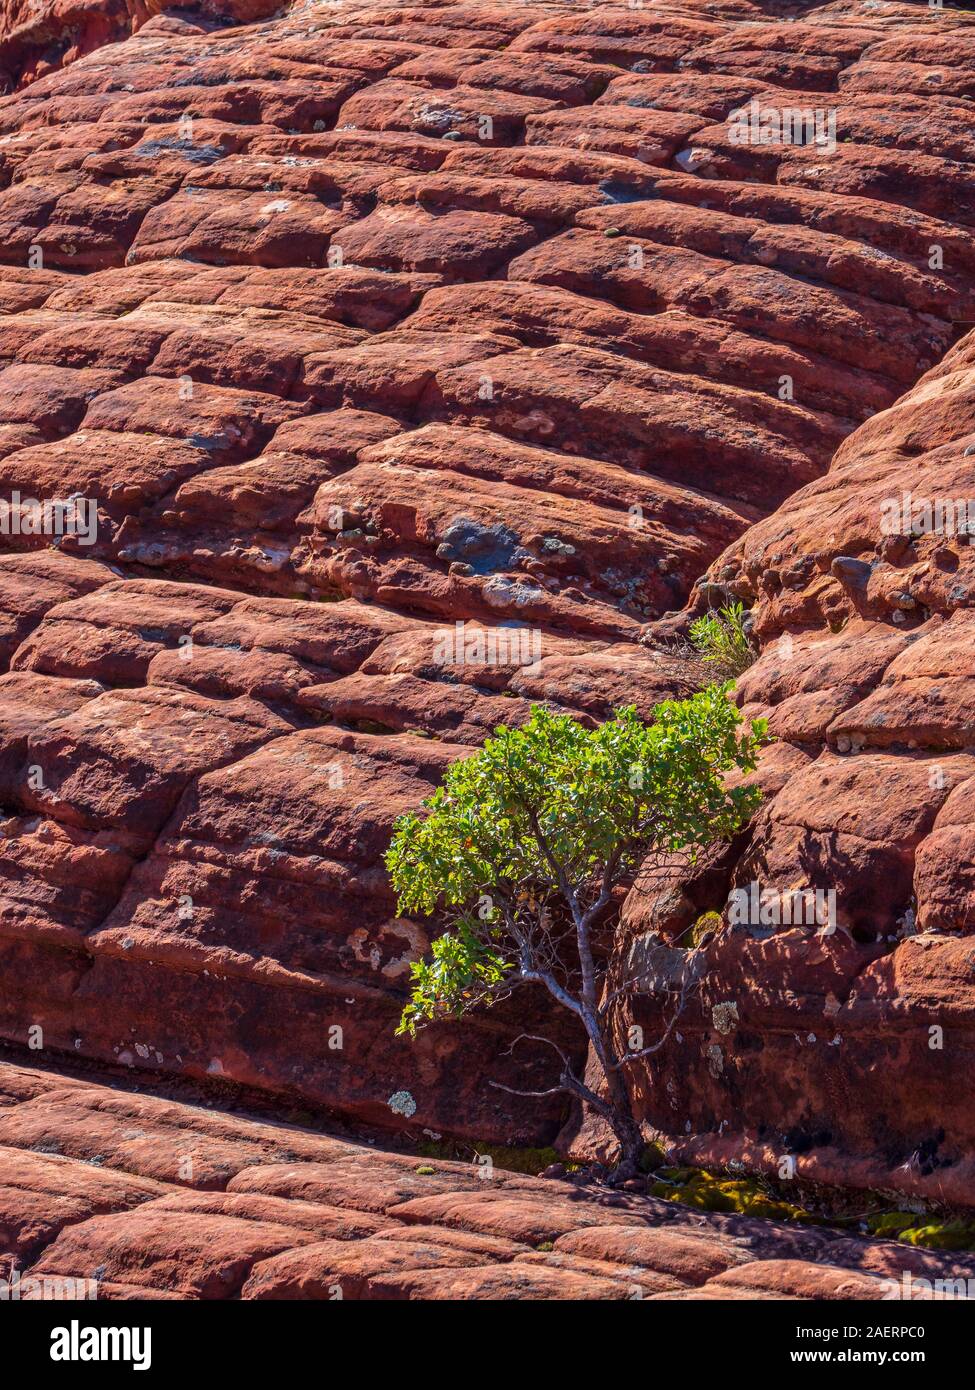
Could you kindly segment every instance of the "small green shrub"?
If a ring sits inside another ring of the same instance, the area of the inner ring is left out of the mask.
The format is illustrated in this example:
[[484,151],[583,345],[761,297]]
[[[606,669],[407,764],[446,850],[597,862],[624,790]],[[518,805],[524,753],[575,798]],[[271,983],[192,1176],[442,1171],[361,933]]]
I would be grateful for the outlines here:
[[614,1130],[627,1166],[635,1172],[645,1143],[632,1109],[624,1071],[662,1046],[698,976],[689,972],[673,1005],[663,1038],[633,1052],[619,1049],[613,1011],[640,986],[640,975],[606,991],[609,967],[594,935],[616,909],[614,895],[649,865],[693,858],[716,840],[730,838],[756,810],[761,792],[753,786],[728,785],[724,773],[754,771],[760,749],[769,741],[764,719],[745,727],[726,684],[713,685],[685,700],[660,703],[647,724],[631,705],[595,729],[538,705],[520,728],[499,727],[476,755],[452,763],[422,809],[399,817],[386,859],[401,915],[443,913],[447,928],[433,941],[429,957],[411,964],[411,992],[397,1032],[412,1035],[432,1021],[461,1018],[479,1007],[490,1007],[524,985],[543,986],[584,1028],[600,1067],[605,1094],[592,1090],[556,1041],[524,1034],[515,1039],[547,1046],[555,1057],[553,1084],[515,1093],[535,1097],[568,1095],[586,1103]]
[[691,643],[703,661],[713,667],[722,680],[737,678],[754,663],[758,654],[744,629],[745,611],[740,601],[716,611],[711,611],[692,622],[689,631]]

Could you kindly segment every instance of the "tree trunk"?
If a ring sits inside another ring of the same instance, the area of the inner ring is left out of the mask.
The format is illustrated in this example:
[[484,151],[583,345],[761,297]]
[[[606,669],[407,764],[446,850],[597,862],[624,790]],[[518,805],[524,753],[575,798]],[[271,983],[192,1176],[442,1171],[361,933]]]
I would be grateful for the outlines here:
[[617,1180],[635,1176],[639,1171],[639,1163],[645,1144],[640,1127],[634,1115],[630,1095],[612,1044],[605,1038],[596,1016],[586,1009],[584,1016],[584,1024],[602,1071],[606,1089],[606,1102],[609,1112],[606,1117],[620,1145],[620,1162],[616,1171]]
[[616,1170],[615,1177],[619,1182],[638,1175],[640,1161],[645,1146],[645,1142],[639,1126],[633,1115],[629,1095],[618,1072],[612,1075],[618,1084],[618,1090],[622,1092],[622,1096],[613,1095],[610,1102],[613,1113],[610,1122],[614,1133],[620,1144],[620,1160]]

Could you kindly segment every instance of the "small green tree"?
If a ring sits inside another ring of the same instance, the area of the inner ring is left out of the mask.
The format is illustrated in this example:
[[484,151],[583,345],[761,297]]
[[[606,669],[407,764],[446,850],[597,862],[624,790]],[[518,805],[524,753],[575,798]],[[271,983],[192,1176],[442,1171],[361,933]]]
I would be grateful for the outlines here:
[[582,1023],[605,1082],[600,1096],[578,1076],[564,1051],[548,1038],[532,1038],[553,1047],[560,1059],[558,1081],[546,1091],[515,1091],[523,1095],[569,1094],[589,1104],[614,1129],[626,1171],[632,1170],[642,1150],[642,1135],[633,1114],[624,1068],[658,1050],[664,1041],[621,1055],[613,1037],[613,1012],[640,983],[641,976],[606,989],[607,959],[593,941],[614,904],[614,890],[633,878],[650,856],[694,858],[701,848],[736,831],[755,809],[760,795],[754,788],[725,786],[726,771],[752,771],[766,735],[763,720],[744,730],[727,685],[710,687],[690,698],[658,705],[648,726],[630,706],[594,730],[538,705],[522,728],[500,727],[475,756],[453,763],[420,814],[410,812],[398,820],[386,858],[401,913],[447,913],[448,929],[434,941],[430,958],[412,965],[412,993],[397,1031],[410,1034],[435,1019],[456,1018],[509,995],[522,984],[540,984]]
[[758,654],[752,645],[745,628],[745,611],[742,603],[737,601],[717,611],[711,611],[692,622],[688,631],[691,644],[704,662],[711,666],[714,674],[721,679],[736,678],[753,664]]

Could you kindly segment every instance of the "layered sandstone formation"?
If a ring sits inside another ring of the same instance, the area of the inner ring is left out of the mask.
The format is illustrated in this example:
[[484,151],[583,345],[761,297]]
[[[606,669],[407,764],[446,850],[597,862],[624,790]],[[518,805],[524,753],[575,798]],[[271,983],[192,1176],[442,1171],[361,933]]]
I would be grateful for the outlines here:
[[266,17],[281,7],[278,0],[0,0],[0,79],[8,91],[26,85],[138,30],[143,24],[170,11],[189,9],[206,20],[221,23],[247,22]]
[[790,1228],[747,1217],[707,1215],[645,1196],[618,1194],[458,1163],[423,1163],[401,1154],[3,1063],[0,1073],[0,1274],[19,1299],[180,1300],[552,1301],[883,1300],[951,1294],[975,1275],[971,1261],[813,1227]]
[[[958,341],[975,317],[971,16],[872,0],[810,6],[718,0],[692,5],[268,3],[218,0],[193,7],[126,4],[87,6],[12,7],[0,54],[12,91],[0,104],[0,496],[96,502],[98,537],[32,535],[16,507],[2,542],[0,1033],[128,1066],[240,1082],[375,1122],[513,1143],[551,1140],[565,1116],[485,1088],[489,1075],[531,1086],[548,1076],[545,1052],[517,1067],[504,1053],[516,1019],[498,1015],[406,1045],[391,1038],[410,961],[426,947],[429,925],[397,919],[380,859],[394,817],[424,797],[448,764],[541,698],[590,721],[689,687],[679,659],[647,644],[673,631],[665,614],[733,592],[753,603],[763,657],[740,687],[749,711],[772,710],[777,743],[760,772],[770,796],[748,841],[663,897],[632,900],[622,950],[652,930],[674,938],[739,883],[835,887],[843,928],[827,940],[729,933],[715,949],[718,972],[645,1100],[648,1119],[712,1153],[719,1135],[738,1157],[790,1149],[871,1153],[870,1174],[972,1199],[962,1090],[970,1062],[966,779],[975,774],[965,713],[969,550],[955,543],[882,548],[878,500],[909,485],[965,488],[972,347]],[[835,119],[835,146],[738,144],[727,116],[754,101],[757,111],[807,108]],[[715,1033],[713,1005],[737,1003],[738,1032]],[[926,1049],[930,1024],[946,1027],[945,1048]],[[473,660],[443,655],[474,636]]]
[[[749,604],[763,651],[737,687],[745,716],[765,716],[777,740],[756,774],[767,795],[754,824],[739,842],[693,872],[631,895],[623,916],[629,934],[620,958],[637,958],[666,938],[671,969],[702,913],[718,911],[726,924],[709,951],[712,972],[661,1065],[666,1089],[647,1084],[645,1112],[667,1131],[687,1130],[683,1152],[709,1162],[738,1158],[773,1172],[791,1154],[800,1174],[970,1204],[975,1200],[975,1129],[965,1083],[975,1055],[975,885],[971,868],[975,841],[975,556],[966,501],[975,491],[975,338],[968,336],[892,408],[862,427],[839,451],[827,476],[799,492],[723,556],[706,583]],[[782,899],[798,888],[835,894],[829,923],[789,927],[732,911],[736,894],[750,894],[753,885]],[[635,1006],[641,1022],[658,1015],[661,972],[652,991]]]

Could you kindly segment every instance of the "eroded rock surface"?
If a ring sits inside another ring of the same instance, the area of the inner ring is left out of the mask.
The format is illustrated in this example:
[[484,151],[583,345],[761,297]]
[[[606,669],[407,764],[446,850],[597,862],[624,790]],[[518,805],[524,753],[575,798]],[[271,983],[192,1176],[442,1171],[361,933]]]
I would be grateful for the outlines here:
[[[971,1204],[975,1195],[972,1113],[963,1097],[973,1054],[975,780],[973,574],[968,495],[975,492],[975,342],[968,336],[890,410],[875,417],[841,447],[827,476],[802,490],[722,556],[706,579],[713,591],[741,597],[750,607],[762,655],[738,682],[738,700],[747,716],[765,716],[776,739],[756,774],[767,796],[750,832],[694,873],[631,895],[624,917],[637,958],[663,936],[674,966],[706,912],[722,914],[722,928],[708,951],[713,970],[662,1063],[665,1085],[646,1089],[644,1107],[664,1129],[680,1134],[684,1151],[706,1162],[736,1159],[775,1172],[788,1157],[802,1175]],[[636,1008],[644,1022],[656,1015],[662,997],[652,991]]]
[[[406,1045],[391,1038],[410,961],[427,946],[426,928],[397,918],[380,860],[392,821],[501,721],[518,721],[539,698],[590,720],[688,688],[680,661],[639,641],[664,614],[726,591],[757,599],[755,630],[766,647],[740,694],[781,736],[762,770],[771,796],[748,844],[652,909],[641,901],[628,925],[676,933],[757,874],[782,889],[823,868],[845,915],[826,944],[724,939],[715,1005],[747,993],[739,1048],[694,1024],[664,1083],[647,1110],[659,1124],[691,1112],[695,1134],[794,1113],[796,1133],[857,1150],[884,1135],[883,1174],[928,1151],[967,1066],[968,783],[975,775],[966,705],[967,549],[930,543],[881,554],[877,499],[919,479],[965,488],[975,267],[970,14],[874,0],[793,6],[722,0],[687,7],[520,3],[287,5],[218,0],[194,6],[6,5],[0,56],[12,89],[0,107],[0,493],[10,504],[0,559],[0,784],[0,1032],[20,1043],[41,1026],[46,1046],[137,1067],[223,1077],[381,1122],[510,1142],[551,1139],[562,1113],[486,1090],[512,1032],[501,1014]],[[733,111],[832,112],[830,146],[736,141]],[[26,499],[54,502],[75,494],[95,507],[90,535],[34,534]],[[820,985],[865,1045],[821,1054],[840,1025],[818,1026]],[[958,1022],[942,1051],[918,1057],[948,998]],[[532,1278],[573,1282],[578,1267],[545,1262]],[[260,1256],[288,1260],[274,1219]],[[528,1087],[545,1074],[545,1054],[516,1071]]]
[[58,1298],[222,1300],[636,1300],[785,1299],[882,1300],[909,1288],[919,1297],[963,1286],[975,1273],[970,1261],[817,1228],[788,1228],[752,1218],[708,1215],[644,1196],[533,1178],[478,1164],[430,1162],[305,1131],[4,1063],[0,1065],[0,1266],[23,1300]]

